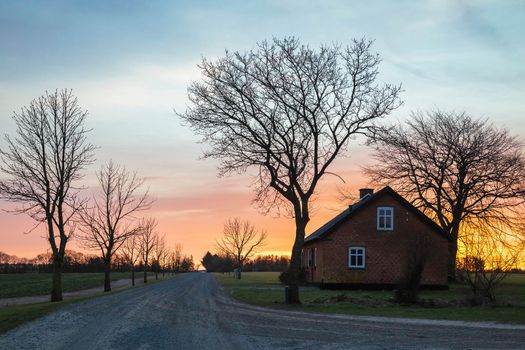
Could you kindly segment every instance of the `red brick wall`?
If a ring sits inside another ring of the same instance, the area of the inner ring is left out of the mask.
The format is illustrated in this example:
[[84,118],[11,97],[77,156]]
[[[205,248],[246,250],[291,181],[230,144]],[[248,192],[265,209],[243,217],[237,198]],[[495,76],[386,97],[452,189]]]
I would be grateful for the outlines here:
[[[447,270],[448,242],[446,238],[437,234],[428,224],[387,193],[373,200],[353,215],[324,238],[304,245],[304,250],[317,248],[316,267],[307,267],[307,274],[309,282],[340,283],[386,284],[397,284],[407,266],[411,249],[416,244],[414,240],[415,235],[425,235],[429,250],[425,267],[422,278],[422,284],[429,285],[447,285]],[[394,208],[394,231],[378,231],[376,227],[376,212],[378,206],[389,206]],[[350,246],[365,246],[366,266],[364,270],[353,270],[348,267],[348,250]]]

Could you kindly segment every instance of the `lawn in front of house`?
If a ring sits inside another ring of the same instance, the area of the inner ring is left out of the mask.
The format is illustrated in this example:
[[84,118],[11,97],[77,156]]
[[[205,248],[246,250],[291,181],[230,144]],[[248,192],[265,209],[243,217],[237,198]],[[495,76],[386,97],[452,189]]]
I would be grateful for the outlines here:
[[[44,295],[49,294],[51,290],[52,278],[52,273],[11,273],[9,274],[0,274],[0,299],[18,297]],[[103,286],[104,282],[104,273],[63,273],[62,280],[63,292],[70,292],[93,288]],[[131,272],[112,272],[110,275],[112,281],[131,278]],[[142,278],[142,272],[140,273],[135,273],[135,278],[138,279]]]
[[[496,305],[474,306],[443,306],[437,307],[405,306],[397,304],[393,300],[394,292],[387,290],[374,291],[364,290],[323,290],[312,287],[302,287],[300,294],[303,305],[284,305],[284,286],[278,281],[278,272],[248,272],[242,275],[240,282],[231,275],[215,273],[215,277],[230,295],[239,301],[255,305],[305,311],[377,316],[422,318],[472,321],[488,321],[525,324],[525,274],[514,274],[509,276],[498,289],[496,294],[498,301]],[[463,300],[470,296],[470,288],[464,284],[452,284],[449,290],[441,291],[433,290],[423,291],[419,294],[421,299],[432,300],[437,304],[446,304],[456,300]]]

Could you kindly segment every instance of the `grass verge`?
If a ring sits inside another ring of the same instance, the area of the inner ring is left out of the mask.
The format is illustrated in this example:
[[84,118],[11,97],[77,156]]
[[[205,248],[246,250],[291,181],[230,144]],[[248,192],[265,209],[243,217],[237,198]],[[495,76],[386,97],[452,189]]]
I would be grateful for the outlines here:
[[[5,298],[29,296],[44,295],[50,292],[52,281],[52,273],[14,273],[12,274],[0,274],[0,298]],[[63,292],[70,292],[102,286],[104,283],[104,273],[64,273],[62,278],[63,288]],[[131,278],[131,272],[112,272],[110,276],[112,281]],[[136,278],[142,278],[142,273],[136,273]]]
[[[60,302],[48,302],[23,305],[17,305],[2,307],[0,307],[0,334],[4,333],[23,324],[44,316],[61,308],[68,305],[94,298],[112,295],[128,289],[127,288],[107,293],[101,292],[93,295],[73,298]],[[148,280],[148,284],[134,287],[132,288],[141,288],[145,286],[168,280],[177,276],[166,276],[165,278],[159,277],[159,280],[152,279]]]
[[363,290],[341,291],[323,290],[311,287],[301,287],[301,295],[302,305],[284,305],[284,288],[277,279],[278,273],[266,272],[243,273],[243,279],[239,281],[226,274],[215,273],[215,277],[223,286],[230,295],[239,301],[255,305],[293,310],[358,315],[398,317],[471,321],[489,321],[506,323],[525,324],[525,275],[510,275],[497,291],[498,303],[494,305],[474,306],[452,306],[453,301],[467,298],[470,294],[469,287],[463,284],[453,284],[448,291],[421,291],[420,298],[427,300],[433,300],[439,307],[404,306],[393,302],[393,291],[369,291]]

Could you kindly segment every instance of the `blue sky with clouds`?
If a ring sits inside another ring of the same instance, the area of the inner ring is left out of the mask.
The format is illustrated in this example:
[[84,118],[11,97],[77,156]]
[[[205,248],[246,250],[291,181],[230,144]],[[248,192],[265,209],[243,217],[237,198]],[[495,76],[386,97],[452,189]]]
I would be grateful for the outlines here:
[[[82,105],[90,111],[91,141],[100,147],[95,167],[111,157],[151,178],[152,191],[157,198],[187,198],[200,193],[203,197],[210,191],[233,193],[242,192],[245,196],[246,212],[254,210],[249,207],[250,193],[243,178],[228,181],[215,178],[214,163],[198,161],[201,148],[189,130],[181,127],[172,109],[185,110],[187,83],[200,77],[196,65],[202,57],[217,57],[226,50],[248,50],[261,40],[292,35],[314,47],[324,43],[347,43],[353,38],[366,37],[376,40],[373,49],[383,57],[380,80],[392,83],[403,83],[405,105],[393,114],[390,121],[401,120],[411,111],[438,108],[464,110],[474,115],[490,118],[495,124],[507,127],[525,136],[525,1],[518,1],[245,1],[20,1],[2,0],[0,4],[0,126],[2,134],[13,130],[11,113],[48,90],[65,87],[73,88]],[[344,159],[338,166],[345,171],[357,171],[357,163],[367,161],[365,156]],[[176,209],[199,212],[202,208],[192,207]],[[3,220],[16,220],[1,213]]]

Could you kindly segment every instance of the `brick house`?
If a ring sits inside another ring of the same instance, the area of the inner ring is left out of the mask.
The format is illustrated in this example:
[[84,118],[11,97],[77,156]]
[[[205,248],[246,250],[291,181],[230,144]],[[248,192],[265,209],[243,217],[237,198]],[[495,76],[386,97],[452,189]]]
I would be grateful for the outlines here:
[[426,256],[425,263],[422,275],[422,286],[447,289],[448,235],[435,223],[391,188],[388,186],[375,193],[370,189],[361,189],[359,200],[307,237],[305,239],[302,252],[302,266],[306,271],[308,283],[321,284],[324,288],[351,287],[383,288],[395,286],[416,256]]

